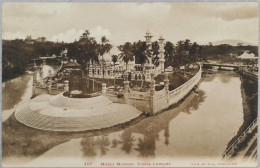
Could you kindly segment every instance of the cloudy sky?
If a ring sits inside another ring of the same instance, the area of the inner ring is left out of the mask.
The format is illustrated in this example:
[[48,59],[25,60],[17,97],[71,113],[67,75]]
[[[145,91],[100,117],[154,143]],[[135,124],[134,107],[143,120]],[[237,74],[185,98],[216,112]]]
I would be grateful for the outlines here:
[[113,45],[121,44],[127,41],[133,41],[144,40],[144,34],[149,29],[153,36],[153,40],[157,40],[161,33],[166,40],[174,42],[181,40],[188,39],[203,44],[220,40],[231,39],[241,40],[253,43],[258,45],[258,4],[255,2],[201,2],[147,3],[109,2],[103,3],[99,2],[97,3],[89,2],[53,3],[40,2],[36,3],[28,2],[18,3],[20,2],[8,2],[3,3],[2,14],[2,38],[7,39],[24,38],[28,35],[32,35],[33,39],[44,35],[50,41],[57,41],[71,42],[79,38],[83,31],[88,29],[95,38],[99,39],[103,35],[107,36]]

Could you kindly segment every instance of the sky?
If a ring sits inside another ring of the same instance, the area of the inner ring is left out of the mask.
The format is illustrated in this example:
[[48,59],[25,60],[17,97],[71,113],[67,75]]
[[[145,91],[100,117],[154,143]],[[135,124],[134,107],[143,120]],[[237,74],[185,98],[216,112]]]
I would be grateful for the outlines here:
[[129,41],[131,42],[141,40],[145,40],[144,35],[148,29],[153,36],[153,41],[157,40],[161,34],[166,40],[175,43],[180,40],[190,39],[193,43],[195,41],[200,44],[207,44],[211,42],[228,39],[241,40],[258,45],[259,29],[258,3],[254,2],[144,2],[140,3],[128,2],[50,2],[4,2],[2,8],[2,39],[13,39],[17,38],[24,39],[30,34],[35,40],[38,37],[46,37],[48,41],[57,41],[72,42],[79,39],[79,38],[85,30],[90,30],[90,35],[100,41],[100,38],[104,35],[108,38],[113,45],[119,45]]

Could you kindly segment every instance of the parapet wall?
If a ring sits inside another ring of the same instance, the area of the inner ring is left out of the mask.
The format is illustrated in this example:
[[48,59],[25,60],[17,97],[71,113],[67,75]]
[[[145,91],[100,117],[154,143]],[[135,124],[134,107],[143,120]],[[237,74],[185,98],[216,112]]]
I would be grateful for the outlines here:
[[125,102],[133,106],[139,110],[146,113],[155,114],[167,108],[172,105],[177,103],[182,99],[192,90],[195,85],[197,85],[201,78],[202,70],[200,65],[198,72],[193,77],[183,84],[177,88],[171,91],[169,91],[169,85],[168,74],[166,73],[165,72],[164,89],[159,91],[155,91],[155,84],[154,80],[152,80],[150,86],[150,90],[146,92],[139,92],[133,91],[129,88],[128,83],[125,83],[125,90],[124,92]]

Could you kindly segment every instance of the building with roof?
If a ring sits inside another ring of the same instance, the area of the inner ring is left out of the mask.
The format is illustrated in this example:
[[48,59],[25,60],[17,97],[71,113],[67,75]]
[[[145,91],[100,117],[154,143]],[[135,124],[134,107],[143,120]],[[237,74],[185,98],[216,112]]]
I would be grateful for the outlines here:
[[244,53],[239,56],[238,57],[238,58],[244,60],[242,59],[247,60],[257,60],[258,58],[255,54],[251,53],[248,52],[250,51],[245,51]]
[[[100,58],[100,64],[92,65],[90,67],[90,76],[94,76],[98,78],[112,78],[110,79],[117,78],[123,78],[125,72],[126,73],[131,76],[131,80],[143,80],[150,81],[151,77],[150,76],[151,73],[154,73],[156,77],[160,73],[164,72],[164,61],[165,63],[164,54],[165,50],[164,49],[164,38],[160,34],[159,41],[159,64],[160,65],[156,66],[152,63],[152,58],[150,57],[148,61],[143,66],[136,60],[135,55],[133,61],[129,61],[127,65],[126,64],[122,59],[118,58],[118,61],[114,64],[112,61],[112,55],[117,55],[117,56],[122,52],[116,46],[112,47],[112,48],[108,53],[104,54],[103,58]],[[151,50],[152,38],[153,37],[149,31],[147,31],[145,36],[146,40],[146,44]]]

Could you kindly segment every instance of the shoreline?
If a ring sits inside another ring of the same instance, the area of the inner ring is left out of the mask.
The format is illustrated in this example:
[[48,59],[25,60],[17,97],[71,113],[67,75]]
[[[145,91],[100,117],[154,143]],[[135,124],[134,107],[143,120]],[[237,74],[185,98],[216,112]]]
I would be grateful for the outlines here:
[[[252,100],[252,96],[256,96],[253,94],[248,92],[250,91],[249,88],[246,87],[248,81],[249,84],[251,79],[245,79],[242,75],[240,76],[241,82],[241,93],[243,109],[243,123],[240,127],[237,133],[229,142],[226,149],[227,150],[237,139],[245,130],[255,119],[255,117],[257,118],[258,113],[257,109],[256,111],[253,110],[256,105],[256,107],[259,105],[249,102]],[[254,85],[256,85],[259,83],[257,81],[256,84],[254,82]],[[245,140],[242,144],[247,143]],[[230,156],[233,157],[233,155]],[[255,115],[257,116],[254,116]]]

